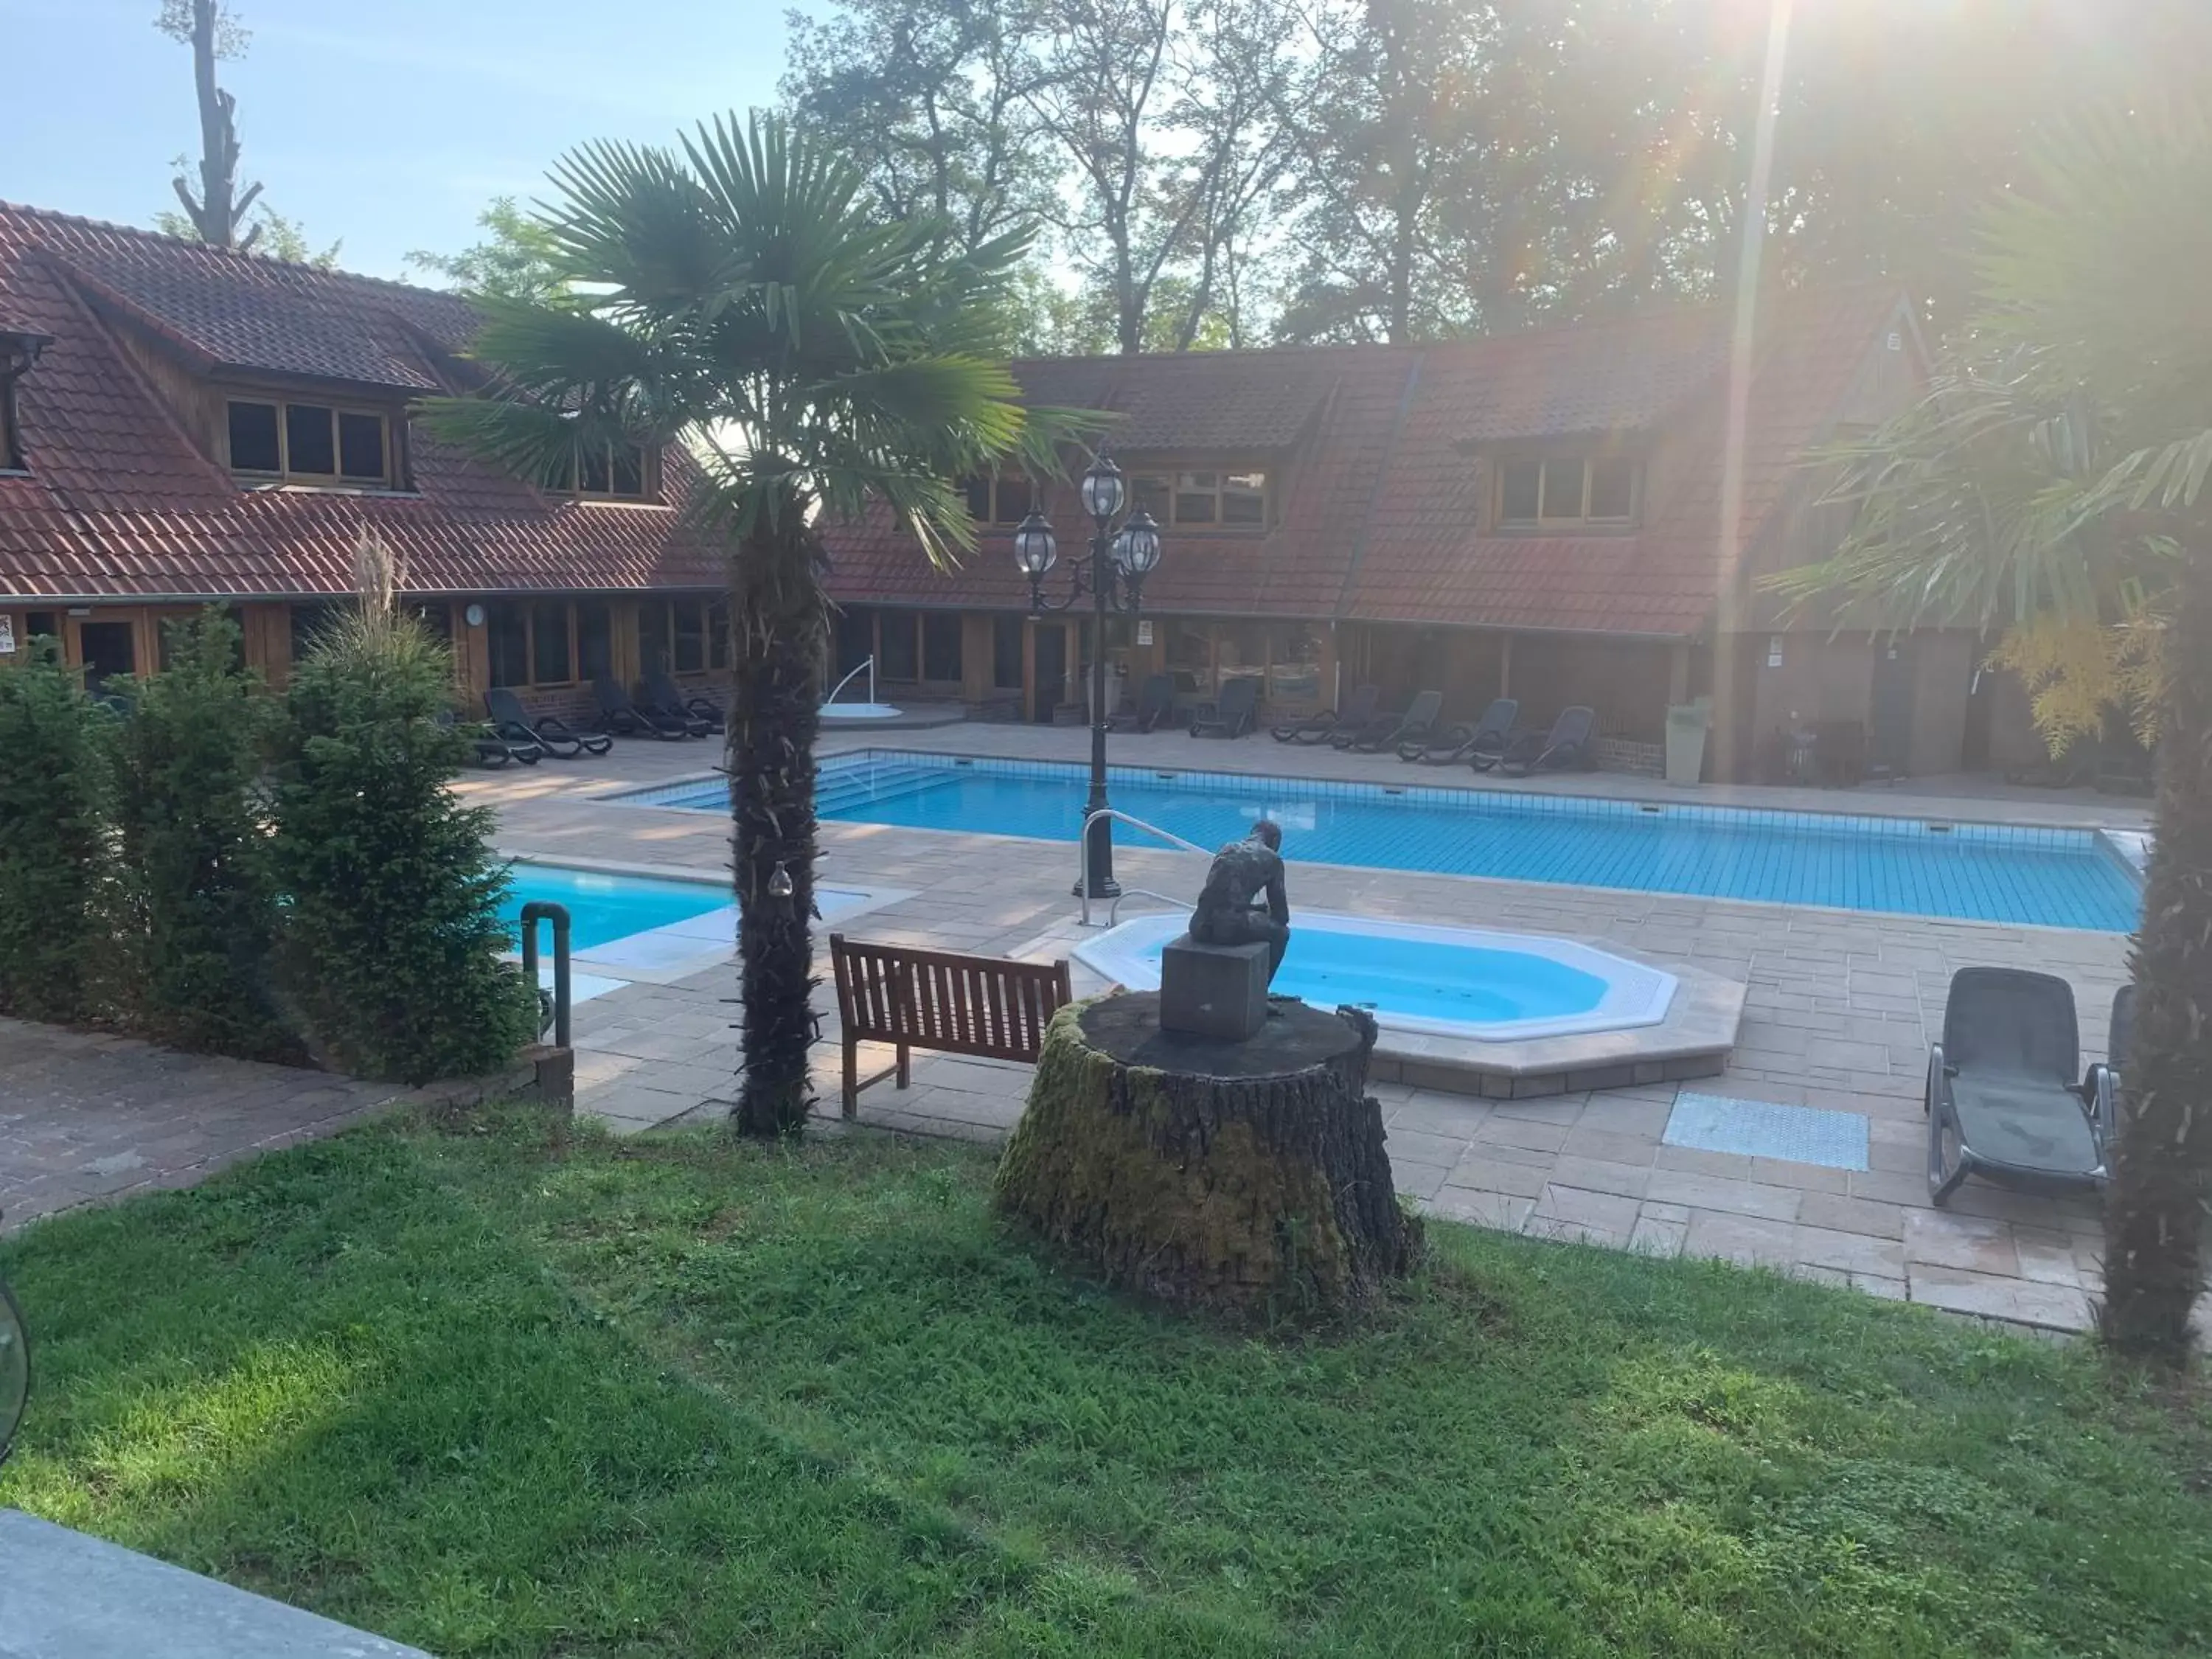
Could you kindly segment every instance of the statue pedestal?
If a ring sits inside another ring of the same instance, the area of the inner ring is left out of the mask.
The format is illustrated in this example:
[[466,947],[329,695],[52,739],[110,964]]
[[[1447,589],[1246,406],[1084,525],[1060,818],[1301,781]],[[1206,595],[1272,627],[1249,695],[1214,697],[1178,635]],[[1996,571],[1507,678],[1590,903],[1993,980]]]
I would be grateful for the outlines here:
[[1024,1114],[1006,1146],[995,1179],[1000,1206],[1115,1284],[1175,1302],[1259,1316],[1339,1310],[1360,1304],[1411,1266],[1419,1247],[1420,1224],[1396,1202],[1379,1105],[1364,1089],[1376,1025],[1358,1010],[1331,1013],[1291,1003],[1252,1041],[1232,1042],[1162,1030],[1157,994],[1121,994],[1062,1009],[1048,1026]]
[[1264,941],[1228,946],[1198,944],[1186,933],[1170,942],[1162,951],[1158,1018],[1161,1030],[1236,1042],[1251,1038],[1266,1024],[1268,1015],[1267,990],[1271,972],[1271,949]]

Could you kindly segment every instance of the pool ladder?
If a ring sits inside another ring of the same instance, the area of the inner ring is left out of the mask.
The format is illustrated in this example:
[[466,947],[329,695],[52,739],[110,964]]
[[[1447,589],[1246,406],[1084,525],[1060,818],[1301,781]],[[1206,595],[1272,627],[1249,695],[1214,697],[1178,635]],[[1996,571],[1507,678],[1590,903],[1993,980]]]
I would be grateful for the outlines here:
[[1187,840],[1116,809],[1103,808],[1086,812],[1078,843],[1079,891],[1081,902],[1080,926],[1115,926],[1120,903],[1129,896],[1143,896],[1187,910],[1194,909],[1194,902],[1149,890],[1125,886],[1109,902],[1106,920],[1103,924],[1092,922],[1092,899],[1087,850],[1092,830],[1102,821],[1116,821],[1169,842],[1178,849],[1210,857],[1206,850]]

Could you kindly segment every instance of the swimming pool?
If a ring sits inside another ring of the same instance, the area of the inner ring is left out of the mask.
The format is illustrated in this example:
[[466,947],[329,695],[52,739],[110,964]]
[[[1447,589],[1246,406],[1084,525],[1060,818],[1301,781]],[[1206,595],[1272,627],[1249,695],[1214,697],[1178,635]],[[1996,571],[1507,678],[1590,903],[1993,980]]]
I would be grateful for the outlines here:
[[[1110,772],[1115,806],[1203,847],[1233,840],[1263,815],[1283,825],[1285,856],[1299,860],[1955,919],[2124,932],[2136,925],[2141,890],[2123,860],[2092,830],[1926,823],[1917,819],[1618,801],[1504,790],[1325,782],[1116,766]],[[871,750],[824,762],[817,808],[824,818],[1073,842],[1079,831],[1086,774],[1081,766]],[[726,811],[720,780],[663,786],[621,797],[630,804]]]
[[[510,890],[501,913],[511,933],[519,933],[520,910],[529,902],[554,902],[567,907],[571,919],[571,951],[579,955],[629,936],[696,920],[732,906],[732,896],[725,884],[602,872],[534,862],[518,862],[509,866]],[[734,943],[734,920],[723,933],[725,943]]]
[[[1678,981],[1672,974],[1571,940],[1299,911],[1273,989],[1325,1008],[1347,1004],[1371,1009],[1385,1029],[1493,1042],[1522,1041],[1655,1024],[1665,1018]],[[1077,957],[1131,991],[1158,989],[1163,947],[1185,930],[1187,917],[1179,913],[1139,916],[1075,947]]]

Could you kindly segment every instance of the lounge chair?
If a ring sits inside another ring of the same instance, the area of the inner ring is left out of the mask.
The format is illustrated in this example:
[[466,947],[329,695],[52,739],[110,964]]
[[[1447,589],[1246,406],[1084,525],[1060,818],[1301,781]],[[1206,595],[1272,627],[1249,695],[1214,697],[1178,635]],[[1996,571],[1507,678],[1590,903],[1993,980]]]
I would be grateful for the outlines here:
[[1432,735],[1442,705],[1442,692],[1424,690],[1401,714],[1379,716],[1347,741],[1337,740],[1335,746],[1361,752],[1372,752],[1425,742]]
[[486,769],[501,769],[512,763],[534,766],[544,755],[544,746],[526,733],[518,738],[503,736],[488,723],[459,721],[450,709],[440,709],[437,717],[439,726],[457,732],[473,744],[477,764]]
[[1398,752],[1401,760],[1431,765],[1444,765],[1468,763],[1481,765],[1486,758],[1492,764],[1507,748],[1518,708],[1517,700],[1504,697],[1494,699],[1474,725],[1456,724],[1436,739],[1401,744]]
[[696,695],[687,696],[664,671],[647,675],[642,688],[646,704],[674,718],[681,719],[692,736],[721,734],[725,729],[725,710],[710,699]]
[[577,732],[556,716],[546,715],[532,721],[514,690],[496,687],[486,691],[485,704],[494,733],[508,741],[537,743],[547,755],[562,759],[604,755],[611,750],[612,740],[610,736]]
[[2109,1103],[2106,1126],[2108,1136],[2117,1133],[2128,1106],[2121,1083],[2131,1048],[2136,988],[2131,982],[2120,988],[2114,996],[2110,1016],[2106,1060],[2090,1066],[2083,1085],[2084,1099],[2101,1095]]
[[1330,740],[1340,732],[1357,732],[1375,720],[1380,689],[1371,684],[1358,686],[1340,710],[1326,710],[1300,720],[1273,727],[1271,733],[1277,742],[1316,744]]
[[2106,1179],[2105,1149],[2112,1114],[2109,1074],[2092,1070],[2081,1084],[2075,1006],[2069,983],[2051,975],[2016,969],[1967,968],[1952,977],[1942,1042],[1931,1048],[1923,1102],[1929,1125],[1927,1177],[1931,1202],[1941,1207],[1970,1174],[2028,1192],[2053,1194],[2100,1188]]
[[1114,712],[1109,718],[1109,728],[1150,734],[1172,718],[1176,686],[1172,673],[1152,673],[1144,680],[1136,701]]
[[678,742],[687,735],[684,725],[635,705],[624,690],[610,678],[603,675],[593,678],[594,693],[600,713],[601,730],[617,735],[651,737]]
[[1537,770],[1587,768],[1590,763],[1590,744],[1595,720],[1592,708],[1576,705],[1561,711],[1547,734],[1525,733],[1513,740],[1494,761],[1487,763],[1480,755],[1472,758],[1477,770],[1488,770],[1492,763],[1506,773],[1522,776]]
[[1255,678],[1231,678],[1223,687],[1217,702],[1200,704],[1194,711],[1188,730],[1192,737],[1241,738],[1255,728],[1260,683]]

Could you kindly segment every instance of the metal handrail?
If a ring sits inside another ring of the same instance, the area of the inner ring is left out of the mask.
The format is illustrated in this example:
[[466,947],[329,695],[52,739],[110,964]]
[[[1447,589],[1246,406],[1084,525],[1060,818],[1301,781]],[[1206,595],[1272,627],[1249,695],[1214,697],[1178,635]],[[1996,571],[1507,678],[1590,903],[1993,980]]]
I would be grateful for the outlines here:
[[876,703],[876,658],[872,653],[845,675],[830,690],[823,701],[825,705],[832,704],[839,693],[865,670],[868,676],[869,704]]
[[[1081,901],[1080,926],[1093,926],[1091,919],[1092,898],[1087,849],[1093,828],[1100,820],[1116,821],[1167,842],[1178,849],[1211,857],[1206,848],[1120,810],[1109,807],[1092,810],[1085,814],[1079,840],[1079,890]],[[1121,897],[1137,893],[1188,908],[1194,908],[1185,902],[1142,890],[1124,889],[1110,908],[1108,926],[1111,927]]]
[[553,1027],[556,1046],[563,1049],[572,1047],[571,918],[567,908],[556,902],[535,900],[526,904],[520,912],[522,973],[535,994],[538,988],[538,922],[542,920],[551,923],[553,953]]

